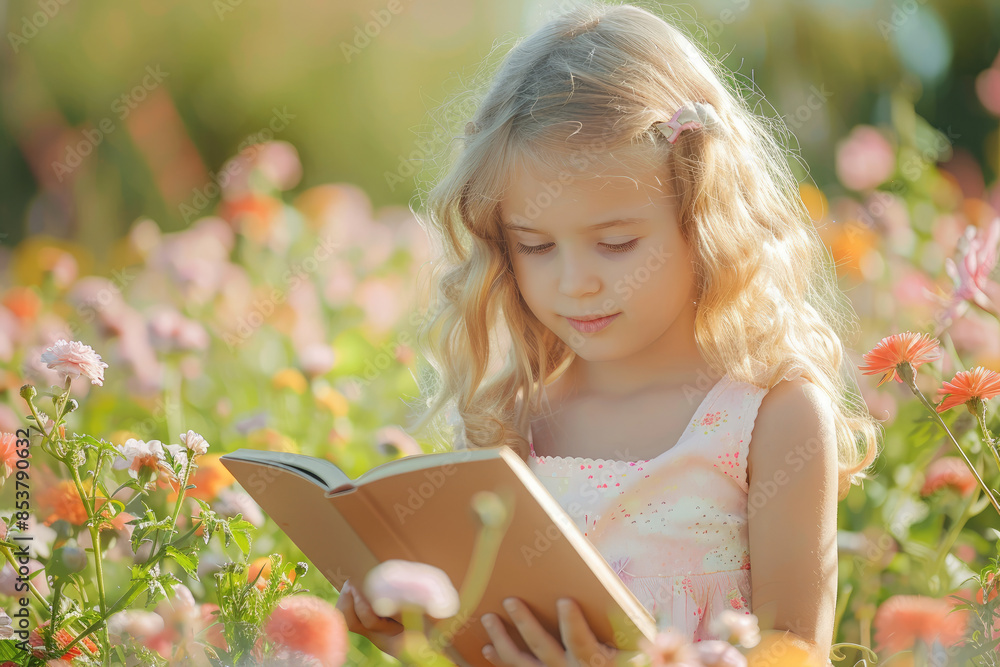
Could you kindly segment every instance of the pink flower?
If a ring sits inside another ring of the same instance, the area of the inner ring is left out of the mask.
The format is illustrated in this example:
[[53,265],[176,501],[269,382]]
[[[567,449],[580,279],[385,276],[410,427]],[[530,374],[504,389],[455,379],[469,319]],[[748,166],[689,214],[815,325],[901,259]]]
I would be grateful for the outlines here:
[[697,642],[695,646],[701,663],[707,667],[748,667],[747,658],[732,645],[723,641],[712,640]]
[[328,602],[312,595],[297,594],[285,598],[276,606],[265,625],[265,635],[268,640],[291,651],[300,652],[320,660],[324,667],[338,667],[345,663],[350,644],[346,622],[341,612]]
[[335,361],[335,351],[328,345],[320,343],[315,343],[303,347],[299,352],[299,361],[303,371],[311,377],[322,375],[326,373],[333,368]]
[[209,336],[204,327],[198,322],[185,317],[178,311],[170,307],[157,307],[149,317],[149,327],[150,339],[156,348],[165,351],[179,351],[202,350],[207,349],[210,343]]
[[698,655],[698,651],[679,631],[671,626],[658,632],[656,636],[652,642],[644,638],[640,639],[640,649],[650,658],[649,667],[702,667],[702,663]]
[[369,599],[376,614],[386,617],[390,617],[399,611],[403,605],[413,605],[422,609],[429,615],[439,619],[448,618],[457,614],[459,607],[458,593],[445,572],[439,568],[423,563],[394,559],[381,563],[370,570],[364,581],[364,594]]
[[951,298],[949,318],[960,314],[959,305],[966,301],[971,301],[983,309],[991,313],[1000,313],[1000,304],[996,300],[1000,295],[1000,285],[988,279],[997,262],[1000,239],[1000,217],[993,220],[985,231],[981,230],[974,225],[969,225],[965,231],[965,249],[958,265],[950,258],[945,259],[946,271],[956,285]]
[[895,157],[893,147],[877,129],[871,126],[859,125],[854,128],[845,140],[839,141],[836,152],[836,171],[842,183],[852,190],[861,191],[875,188],[891,176],[895,167]]
[[46,349],[41,356],[41,362],[46,364],[48,368],[52,369],[66,377],[78,377],[82,375],[90,380],[92,384],[103,386],[103,369],[109,366],[102,361],[100,356],[89,346],[77,341],[68,342],[64,339],[58,339],[54,345]]
[[982,72],[977,76],[975,84],[978,97],[985,108],[994,115],[1000,116],[1000,54],[992,66]]
[[963,496],[967,496],[976,488],[978,481],[962,458],[951,456],[946,456],[933,461],[928,467],[925,476],[925,480],[920,492],[922,496],[927,496],[942,488],[952,488]]

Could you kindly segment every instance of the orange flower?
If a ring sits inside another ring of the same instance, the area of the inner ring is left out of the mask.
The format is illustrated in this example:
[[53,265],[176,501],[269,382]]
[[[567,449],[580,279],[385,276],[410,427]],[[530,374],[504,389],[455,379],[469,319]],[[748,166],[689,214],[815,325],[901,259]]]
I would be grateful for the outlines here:
[[38,504],[41,514],[48,516],[43,521],[47,526],[58,520],[64,520],[74,525],[82,525],[87,521],[88,515],[74,483],[68,480],[63,480],[38,492]]
[[923,640],[929,647],[935,640],[945,647],[952,647],[962,644],[968,623],[968,610],[953,610],[953,603],[945,599],[937,599],[923,596],[896,595],[889,598],[879,606],[873,621],[878,652],[886,651],[893,652],[913,649],[917,642]]
[[276,372],[272,379],[272,387],[279,390],[284,389],[289,389],[297,394],[303,394],[307,388],[307,382],[304,376],[297,369],[291,368],[285,368]]
[[973,403],[975,399],[986,401],[1000,394],[1000,374],[981,365],[967,371],[959,371],[950,382],[944,382],[942,387],[938,389],[939,397],[945,397],[935,410],[939,413],[956,406],[964,404],[975,415]]
[[909,364],[913,373],[922,364],[940,358],[941,354],[937,341],[926,334],[918,334],[907,331],[901,334],[895,334],[882,339],[873,349],[864,355],[865,365],[859,367],[865,375],[884,374],[878,385],[879,386],[891,379],[904,382],[898,371],[903,364]]
[[[234,483],[235,479],[220,461],[221,454],[208,454],[197,458],[198,467],[189,479],[189,484],[194,484],[196,488],[190,489],[186,492],[186,497],[192,497],[208,502],[214,500],[220,491]],[[171,499],[176,499],[176,485],[172,485],[175,490],[171,495]]]
[[[74,659],[82,656],[83,652],[78,648],[79,644],[84,644],[94,656],[99,654],[99,648],[90,638],[86,637],[64,654],[58,659],[71,664]],[[39,629],[34,629],[30,634],[28,644],[34,656],[41,658],[45,657],[45,641]],[[64,629],[59,629],[54,636],[56,646],[61,649],[68,645],[75,637]],[[41,627],[49,624],[48,620]]]
[[[248,574],[248,582],[252,582],[260,571],[260,577],[255,584],[257,589],[262,590],[266,587],[268,580],[271,575],[272,566],[270,557],[263,556],[254,560],[249,567]],[[295,577],[295,573],[292,569],[288,575],[289,581],[294,581]],[[278,588],[284,588],[283,584]]]
[[928,466],[924,483],[921,489],[921,496],[927,496],[944,487],[953,488],[964,496],[968,495],[976,488],[978,481],[969,468],[965,461],[957,457],[948,456],[937,459]]
[[32,289],[27,287],[12,287],[7,291],[2,300],[2,304],[7,307],[10,311],[20,319],[26,321],[32,321],[36,319],[41,308],[41,300],[37,293]]
[[274,609],[265,625],[265,638],[274,643],[319,659],[324,666],[337,667],[345,663],[348,649],[350,644],[345,620],[342,613],[327,601],[311,595],[299,594],[283,599]]

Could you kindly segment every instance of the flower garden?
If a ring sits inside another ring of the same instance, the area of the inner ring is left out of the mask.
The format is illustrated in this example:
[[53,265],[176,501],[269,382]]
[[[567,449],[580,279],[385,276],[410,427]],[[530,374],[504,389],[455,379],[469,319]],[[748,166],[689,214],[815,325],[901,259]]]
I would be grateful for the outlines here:
[[[412,336],[419,319],[421,268],[434,256],[421,226],[406,207],[374,208],[364,190],[350,183],[324,183],[296,191],[304,170],[295,146],[277,139],[246,148],[226,162],[235,174],[216,205],[181,230],[166,232],[150,217],[140,217],[112,247],[110,264],[99,266],[73,241],[30,236],[9,251],[0,288],[0,639],[0,665],[391,665],[397,662],[345,626],[334,589],[235,482],[218,458],[243,447],[324,457],[354,477],[393,458],[440,450],[449,443],[414,437],[404,429],[417,393]],[[864,400],[885,428],[879,457],[863,488],[854,487],[839,506],[839,590],[832,661],[836,664],[1000,665],[1000,416],[1000,182],[985,182],[990,170],[954,150],[948,136],[921,119],[910,105],[888,126],[858,125],[836,141],[836,183],[802,184],[800,191],[861,322],[853,358]],[[806,665],[805,653],[734,615],[715,629],[729,640],[689,645],[667,629],[632,658],[631,665]],[[457,592],[448,581],[406,563],[389,563],[363,582],[382,615],[404,613],[408,654],[417,665],[450,665],[430,648],[418,622],[421,611],[446,617]],[[982,72],[979,104],[1000,116],[1000,68]]]

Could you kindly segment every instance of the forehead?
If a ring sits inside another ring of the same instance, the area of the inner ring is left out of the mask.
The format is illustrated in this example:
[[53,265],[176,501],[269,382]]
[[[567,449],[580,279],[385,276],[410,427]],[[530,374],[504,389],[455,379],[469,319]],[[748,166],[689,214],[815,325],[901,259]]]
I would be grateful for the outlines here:
[[563,163],[548,161],[542,164],[520,160],[509,178],[500,206],[501,218],[504,224],[523,224],[534,227],[530,221],[558,220],[568,216],[579,218],[605,219],[607,215],[640,216],[663,204],[663,199],[670,195],[667,176],[668,170],[663,162],[644,155],[620,156],[603,154],[593,156],[588,160]]

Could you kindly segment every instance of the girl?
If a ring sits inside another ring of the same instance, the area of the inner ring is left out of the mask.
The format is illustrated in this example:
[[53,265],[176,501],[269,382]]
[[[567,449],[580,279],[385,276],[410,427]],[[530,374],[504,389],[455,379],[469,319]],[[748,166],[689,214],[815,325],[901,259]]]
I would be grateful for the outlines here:
[[[716,618],[725,609],[755,614],[763,630],[782,630],[827,663],[833,636],[837,583],[837,505],[876,457],[879,427],[862,402],[844,340],[855,315],[837,286],[835,272],[801,200],[782,146],[742,97],[722,83],[731,78],[676,28],[640,7],[595,5],[573,9],[549,21],[508,53],[467,127],[453,169],[429,192],[427,225],[444,252],[433,273],[429,311],[417,341],[436,372],[433,382],[424,378],[427,407],[416,428],[451,410],[460,448],[510,446],[518,451],[660,625],[678,629],[694,642],[720,636]],[[558,638],[541,631],[529,610],[514,599],[510,619],[482,618],[493,641],[483,652],[493,665],[573,665],[603,651],[571,605]],[[341,602],[351,629],[387,643],[401,628],[396,620],[375,617],[358,591]],[[534,655],[519,653],[506,628],[520,632]]]

